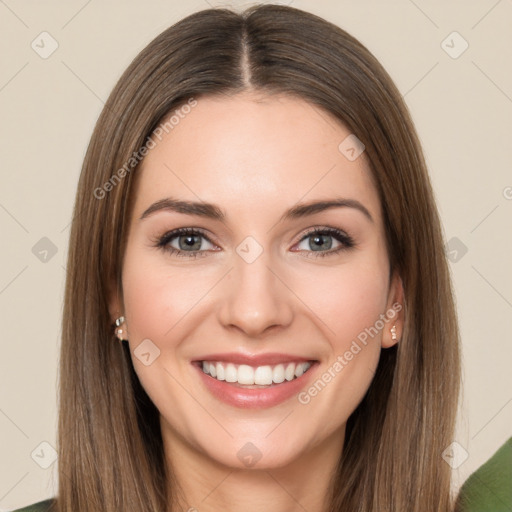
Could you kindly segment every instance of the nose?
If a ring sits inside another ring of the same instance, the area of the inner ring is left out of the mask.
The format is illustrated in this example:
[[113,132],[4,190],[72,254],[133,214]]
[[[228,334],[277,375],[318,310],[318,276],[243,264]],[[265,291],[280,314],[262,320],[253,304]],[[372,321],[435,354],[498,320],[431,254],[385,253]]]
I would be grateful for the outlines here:
[[273,330],[286,327],[291,323],[293,316],[293,293],[286,285],[276,271],[272,269],[269,261],[264,252],[257,260],[249,263],[237,255],[234,256],[234,268],[228,273],[224,282],[222,301],[219,311],[219,320],[224,327],[230,329],[236,329],[242,332],[248,337],[257,338]]

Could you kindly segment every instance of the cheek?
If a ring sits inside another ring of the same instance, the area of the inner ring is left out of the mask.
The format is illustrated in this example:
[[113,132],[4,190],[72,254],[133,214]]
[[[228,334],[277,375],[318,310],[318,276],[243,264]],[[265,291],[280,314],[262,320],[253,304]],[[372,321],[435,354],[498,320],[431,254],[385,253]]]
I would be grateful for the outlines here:
[[130,342],[134,343],[145,338],[156,340],[160,338],[164,329],[169,329],[168,320],[168,312],[172,307],[170,301],[172,296],[167,285],[166,280],[156,275],[154,269],[130,268],[129,263],[126,267],[128,277],[123,282],[124,299]]
[[147,338],[157,340],[167,339],[169,331],[184,318],[201,298],[210,286],[208,276],[203,275],[201,279],[191,276],[189,272],[172,270],[165,263],[165,258],[158,258],[144,249],[128,251],[123,270],[123,292],[126,316],[128,320],[128,330],[131,341],[141,340]]
[[[298,283],[297,293],[308,307],[312,310],[321,322],[317,321],[318,326],[324,324],[324,331],[332,346],[337,350],[346,350],[346,346],[359,335],[375,325],[381,314],[385,313],[388,291],[388,279],[386,266],[379,260],[372,258],[355,263],[333,267],[318,268],[313,271],[309,272],[306,279],[302,276]],[[380,341],[381,331],[378,336],[373,336]]]
[[380,358],[382,332],[383,326],[381,315],[385,314],[388,291],[388,278],[386,260],[373,257],[334,268],[319,269],[304,282],[299,292],[321,321],[316,321],[316,326],[321,326],[328,346],[328,354],[325,360],[323,371],[313,383],[298,396],[299,403],[305,406],[304,410],[316,430],[325,436],[329,435],[348,419],[363,398],[371,383]]

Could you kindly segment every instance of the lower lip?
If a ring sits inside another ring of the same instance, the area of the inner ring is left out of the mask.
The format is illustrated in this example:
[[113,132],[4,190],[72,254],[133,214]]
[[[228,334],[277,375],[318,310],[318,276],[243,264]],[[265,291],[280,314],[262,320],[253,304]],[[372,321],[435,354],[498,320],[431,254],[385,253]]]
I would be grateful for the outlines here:
[[264,388],[244,388],[218,380],[203,372],[202,367],[197,364],[193,364],[199,373],[203,382],[210,393],[220,400],[232,406],[239,408],[253,408],[253,409],[273,407],[289,399],[300,392],[310,380],[311,376],[318,365],[318,362],[314,362],[310,368],[300,377]]

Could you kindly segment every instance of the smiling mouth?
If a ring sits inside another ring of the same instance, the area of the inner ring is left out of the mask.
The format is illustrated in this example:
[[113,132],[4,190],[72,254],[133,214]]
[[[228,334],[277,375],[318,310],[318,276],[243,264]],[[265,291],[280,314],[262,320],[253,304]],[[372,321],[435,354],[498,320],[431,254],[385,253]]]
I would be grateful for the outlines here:
[[312,360],[305,362],[291,362],[273,365],[253,366],[242,364],[237,364],[219,361],[197,361],[195,364],[200,367],[205,374],[219,381],[223,381],[234,386],[247,389],[268,388],[297,379],[307,372],[316,361]]

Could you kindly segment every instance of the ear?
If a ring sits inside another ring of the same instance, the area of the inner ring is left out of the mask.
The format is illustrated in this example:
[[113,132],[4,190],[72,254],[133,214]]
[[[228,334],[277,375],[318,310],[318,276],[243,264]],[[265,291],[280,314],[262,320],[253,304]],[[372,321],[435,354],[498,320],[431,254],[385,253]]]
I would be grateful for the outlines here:
[[118,339],[123,340],[128,340],[128,328],[125,320],[121,325],[117,325],[116,320],[122,316],[124,316],[124,307],[120,293],[115,283],[115,280],[111,280],[108,286],[108,302],[109,314],[112,324],[116,324],[115,328],[115,333]]
[[[404,328],[404,293],[402,280],[396,271],[392,277],[389,290],[386,313],[385,314],[387,320],[383,332],[381,344],[383,348],[390,348],[399,342],[402,336]],[[397,339],[393,339],[392,329],[394,325],[395,334]]]
[[124,307],[121,299],[116,285],[115,280],[111,280],[107,286],[108,294],[108,305],[110,318],[112,323],[115,323],[116,319],[123,315],[124,311]]

